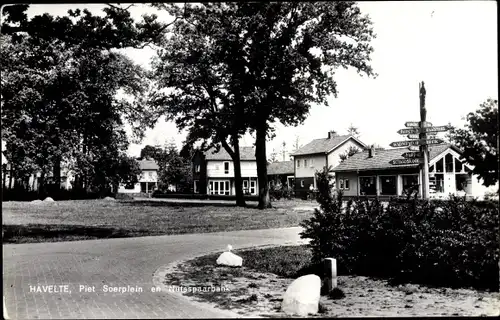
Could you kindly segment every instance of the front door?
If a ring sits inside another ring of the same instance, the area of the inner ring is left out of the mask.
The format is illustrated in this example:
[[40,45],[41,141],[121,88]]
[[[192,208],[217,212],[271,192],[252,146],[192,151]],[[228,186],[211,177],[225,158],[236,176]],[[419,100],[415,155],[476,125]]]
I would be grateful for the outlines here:
[[256,193],[256,182],[255,180],[251,180],[250,183],[250,193],[251,195],[255,195]]

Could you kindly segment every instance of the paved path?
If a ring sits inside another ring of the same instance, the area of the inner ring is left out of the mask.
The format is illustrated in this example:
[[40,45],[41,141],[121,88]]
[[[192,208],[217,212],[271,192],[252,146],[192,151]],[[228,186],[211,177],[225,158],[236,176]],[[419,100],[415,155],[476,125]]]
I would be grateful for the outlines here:
[[[245,247],[273,244],[294,244],[303,243],[298,234],[302,228],[286,228],[280,229],[237,231],[231,232],[97,240],[51,243],[3,245],[3,285],[6,308],[11,319],[86,318],[197,318],[231,317],[238,315],[194,305],[186,299],[176,294],[165,292],[150,292],[153,285],[153,275],[158,268],[175,261],[186,259],[205,253],[224,250],[227,244],[232,244],[235,249]],[[104,285],[122,287],[130,286],[143,288],[143,293],[103,293]],[[48,285],[67,285],[71,293],[30,292],[31,289]],[[95,286],[95,292],[79,292],[80,285],[91,287]]]

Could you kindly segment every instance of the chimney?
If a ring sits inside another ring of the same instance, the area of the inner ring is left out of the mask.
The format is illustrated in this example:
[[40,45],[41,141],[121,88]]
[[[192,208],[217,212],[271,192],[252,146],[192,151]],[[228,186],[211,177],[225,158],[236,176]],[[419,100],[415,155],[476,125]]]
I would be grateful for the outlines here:
[[369,148],[371,149],[368,149],[368,157],[371,158],[375,155],[375,149],[372,145],[372,147]]
[[338,135],[337,134],[335,131],[329,131],[328,134],[328,139],[330,139]]

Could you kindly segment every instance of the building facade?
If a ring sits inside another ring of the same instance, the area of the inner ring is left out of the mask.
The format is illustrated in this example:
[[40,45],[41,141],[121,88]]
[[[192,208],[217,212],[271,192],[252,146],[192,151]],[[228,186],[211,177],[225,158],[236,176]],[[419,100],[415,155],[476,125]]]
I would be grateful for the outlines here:
[[[391,165],[390,161],[396,159],[404,159],[401,155],[409,150],[406,148],[398,148],[383,150],[368,150],[354,155],[334,168],[337,190],[342,190],[345,196],[377,196],[381,197],[402,196],[412,193],[422,195],[422,172],[418,164],[400,165]],[[481,199],[490,188],[483,187],[481,180],[476,176],[472,175],[472,167],[461,159],[461,151],[455,146],[448,144],[430,146],[429,159],[429,172],[430,198],[447,198],[450,194],[473,197]]]
[[269,163],[267,167],[268,181],[270,186],[279,187],[294,188],[294,182],[295,178],[294,173],[294,161],[282,161],[278,162]]
[[[234,164],[229,154],[222,148],[217,152],[213,148],[205,152],[198,151],[194,155],[192,160],[193,180],[193,193],[213,195],[235,195],[234,170]],[[257,165],[255,155],[255,149],[252,147],[240,147],[240,152],[241,174],[243,181],[243,191],[245,195],[258,195]]]
[[158,170],[159,168],[155,160],[149,159],[144,159],[138,161],[141,172],[140,176],[138,178],[138,182],[133,185],[120,184],[118,191],[120,193],[152,193],[153,191],[158,189]]
[[295,194],[299,197],[303,197],[311,189],[316,189],[316,172],[330,166],[335,167],[340,163],[340,156],[348,151],[352,147],[362,150],[366,148],[365,144],[353,136],[349,135],[337,135],[329,131],[327,138],[316,139],[300,148],[292,154],[294,160]]

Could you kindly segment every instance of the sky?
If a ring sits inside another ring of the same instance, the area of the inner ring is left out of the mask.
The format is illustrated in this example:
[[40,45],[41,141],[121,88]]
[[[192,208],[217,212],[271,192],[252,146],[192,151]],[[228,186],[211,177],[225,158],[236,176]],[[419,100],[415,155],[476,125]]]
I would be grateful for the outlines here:
[[[326,138],[330,129],[344,135],[350,125],[357,127],[360,133],[359,139],[366,144],[376,143],[387,148],[392,141],[406,140],[406,136],[399,135],[396,131],[404,127],[405,121],[420,121],[418,88],[419,82],[424,81],[427,93],[426,100],[427,120],[436,126],[450,123],[455,126],[463,127],[467,113],[474,111],[488,98],[498,99],[497,1],[399,1],[387,2],[359,2],[361,12],[368,15],[372,21],[374,30],[377,36],[372,42],[373,50],[371,65],[378,75],[375,79],[360,75],[353,69],[337,70],[335,79],[337,83],[338,96],[328,98],[328,106],[313,105],[305,122],[297,127],[276,126],[276,137],[267,143],[268,156],[274,150],[281,155],[283,142],[286,142],[286,151],[293,151],[293,146],[297,138],[302,146],[313,139]],[[173,140],[180,149],[186,135],[178,132],[175,124],[160,120],[154,129],[147,130],[145,139],[139,144],[130,144],[129,155],[138,156],[142,147],[148,144],[162,144]],[[65,15],[68,9],[87,8],[94,14],[100,14],[105,5],[96,4],[31,5],[28,11],[29,17],[47,12],[53,15]],[[155,51],[147,49],[124,49],[125,54],[146,68]],[[153,10],[142,3],[130,8],[133,19],[140,19],[141,15]],[[256,139],[247,134],[240,143],[251,147]],[[171,17],[158,15],[166,21]]]

